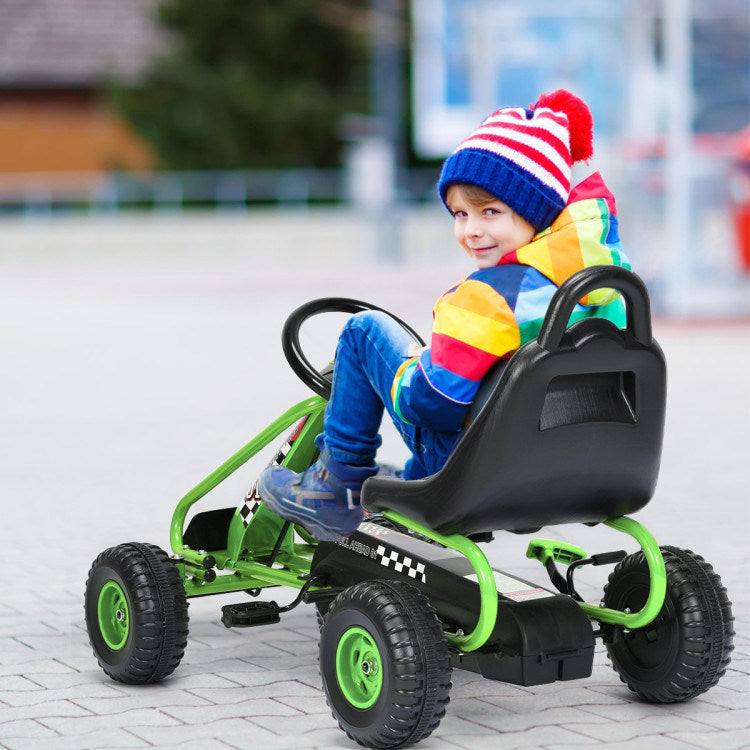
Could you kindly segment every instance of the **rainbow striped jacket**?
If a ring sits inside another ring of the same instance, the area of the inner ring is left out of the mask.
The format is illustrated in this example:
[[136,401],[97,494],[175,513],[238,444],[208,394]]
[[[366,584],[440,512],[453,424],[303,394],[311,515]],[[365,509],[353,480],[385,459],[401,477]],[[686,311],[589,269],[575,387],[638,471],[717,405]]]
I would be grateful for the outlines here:
[[[631,268],[621,246],[614,198],[597,172],[573,189],[566,207],[550,227],[537,234],[531,242],[503,258],[497,266],[476,271],[444,293],[435,304],[430,347],[419,356],[406,360],[396,373],[391,391],[395,412],[405,421],[434,430],[455,432],[461,429],[468,408],[477,392],[482,378],[496,360],[509,358],[520,346],[537,336],[549,303],[558,286],[576,271],[594,265],[615,265]],[[569,322],[590,316],[606,317],[622,327],[625,323],[624,303],[617,292],[608,288],[590,294],[576,306]]]

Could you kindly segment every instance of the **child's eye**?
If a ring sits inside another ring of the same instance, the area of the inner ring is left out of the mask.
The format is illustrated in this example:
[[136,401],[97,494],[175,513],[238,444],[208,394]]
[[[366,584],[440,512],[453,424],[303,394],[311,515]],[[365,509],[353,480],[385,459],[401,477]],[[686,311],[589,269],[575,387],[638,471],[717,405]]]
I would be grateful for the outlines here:
[[466,211],[460,210],[461,209],[453,211],[452,212],[452,216],[455,218],[465,218],[467,215]]

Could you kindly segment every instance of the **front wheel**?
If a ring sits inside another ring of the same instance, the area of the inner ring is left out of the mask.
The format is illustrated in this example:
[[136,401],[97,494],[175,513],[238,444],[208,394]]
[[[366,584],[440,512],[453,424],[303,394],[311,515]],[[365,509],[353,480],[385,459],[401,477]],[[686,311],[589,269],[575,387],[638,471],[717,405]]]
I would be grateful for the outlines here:
[[434,610],[418,590],[403,581],[369,581],[354,585],[340,594],[327,611],[320,638],[320,668],[327,700],[340,726],[350,738],[362,745],[374,748],[397,748],[413,744],[426,737],[437,727],[444,714],[449,700],[451,668],[446,639]]
[[[604,639],[613,667],[630,689],[646,700],[663,703],[688,700],[706,691],[717,683],[729,664],[734,634],[731,604],[720,578],[703,558],[688,550],[668,546],[661,548],[667,573],[667,587],[664,605],[656,619],[645,627],[631,631],[611,625],[603,626]],[[639,611],[647,599],[650,583],[648,565],[642,551],[627,557],[619,563],[611,574],[604,591],[605,607],[621,610]]]
[[97,557],[90,570],[85,593],[85,618],[91,644],[99,664],[112,679],[129,684],[156,683],[173,672],[180,662],[187,644],[188,626],[187,601],[183,585],[175,566],[163,550],[151,544],[127,543],[106,550]]

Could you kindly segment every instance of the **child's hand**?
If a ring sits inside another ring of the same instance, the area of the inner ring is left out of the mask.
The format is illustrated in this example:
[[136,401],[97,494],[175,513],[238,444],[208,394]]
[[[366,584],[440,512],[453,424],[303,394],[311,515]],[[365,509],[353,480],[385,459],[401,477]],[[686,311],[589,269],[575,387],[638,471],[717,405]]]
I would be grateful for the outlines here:
[[406,354],[410,357],[420,356],[428,347],[426,346],[421,346],[415,341],[411,341]]

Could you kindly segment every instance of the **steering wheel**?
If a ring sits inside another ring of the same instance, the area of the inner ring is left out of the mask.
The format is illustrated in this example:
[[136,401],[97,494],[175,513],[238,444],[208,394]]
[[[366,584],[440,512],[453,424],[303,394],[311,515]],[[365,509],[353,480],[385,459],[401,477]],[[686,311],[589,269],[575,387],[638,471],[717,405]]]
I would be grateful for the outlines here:
[[317,394],[326,399],[330,398],[332,383],[332,367],[328,366],[319,372],[309,361],[302,350],[299,338],[300,329],[305,321],[318,314],[329,312],[341,312],[353,314],[368,310],[379,311],[387,314],[403,327],[423,347],[426,342],[407,323],[388,311],[376,305],[355,299],[340,297],[327,297],[310,301],[302,305],[292,312],[285,322],[282,332],[282,348],[289,365],[298,377]]

